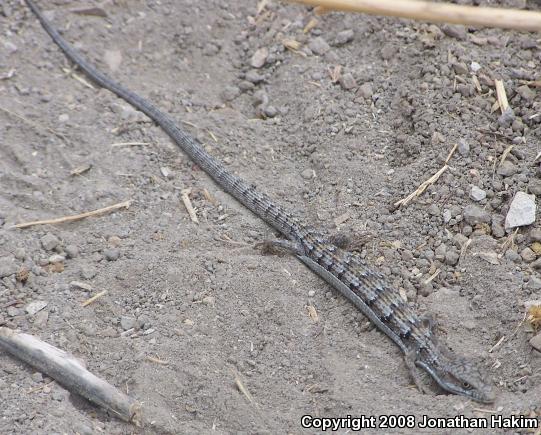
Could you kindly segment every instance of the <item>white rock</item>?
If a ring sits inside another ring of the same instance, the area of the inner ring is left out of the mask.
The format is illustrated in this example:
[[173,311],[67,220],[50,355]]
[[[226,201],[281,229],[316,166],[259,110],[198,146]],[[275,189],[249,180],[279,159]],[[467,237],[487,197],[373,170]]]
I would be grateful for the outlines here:
[[478,187],[474,185],[471,187],[470,194],[470,198],[473,200],[478,202],[484,200],[486,197],[486,192]]
[[535,196],[520,191],[515,194],[506,217],[505,224],[505,228],[513,228],[532,224],[535,220],[536,209]]

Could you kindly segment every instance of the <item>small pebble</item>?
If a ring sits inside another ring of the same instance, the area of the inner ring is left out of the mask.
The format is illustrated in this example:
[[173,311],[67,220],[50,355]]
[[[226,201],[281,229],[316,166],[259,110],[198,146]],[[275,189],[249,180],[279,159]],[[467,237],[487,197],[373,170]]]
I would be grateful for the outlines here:
[[330,47],[328,43],[321,37],[316,37],[309,42],[308,47],[314,54],[318,55],[322,55],[329,51]]
[[535,195],[526,194],[525,192],[517,191],[514,197],[509,208],[505,221],[505,228],[513,228],[532,224],[535,220],[536,208]]
[[108,248],[103,251],[103,253],[105,257],[108,261],[117,261],[120,256],[120,250],[116,248]]
[[50,251],[57,247],[59,245],[60,241],[57,237],[50,233],[45,234],[40,240],[42,246],[45,250]]
[[263,48],[258,49],[253,55],[250,62],[250,65],[255,68],[262,68],[265,64],[267,60],[269,53],[268,49],[265,47],[261,47]]
[[478,202],[484,200],[486,197],[486,192],[475,185],[471,187],[470,194],[470,198],[473,200]]

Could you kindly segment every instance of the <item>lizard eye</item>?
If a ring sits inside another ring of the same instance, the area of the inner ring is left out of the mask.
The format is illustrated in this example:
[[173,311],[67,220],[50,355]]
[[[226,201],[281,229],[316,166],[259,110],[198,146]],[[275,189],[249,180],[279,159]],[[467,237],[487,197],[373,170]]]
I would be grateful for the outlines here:
[[462,387],[467,390],[471,389],[472,387],[469,383],[464,381],[463,383],[462,381]]

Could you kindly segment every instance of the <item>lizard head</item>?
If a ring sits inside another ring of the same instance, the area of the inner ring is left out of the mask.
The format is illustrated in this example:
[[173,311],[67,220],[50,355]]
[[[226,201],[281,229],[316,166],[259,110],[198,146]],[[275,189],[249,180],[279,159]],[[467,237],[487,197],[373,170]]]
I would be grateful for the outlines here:
[[487,381],[488,377],[484,371],[479,366],[475,365],[461,357],[444,352],[441,356],[439,365],[428,364],[421,359],[417,361],[417,364],[428,372],[434,379],[441,388],[451,393],[464,396],[483,403],[493,403],[496,398],[496,392],[492,385]]

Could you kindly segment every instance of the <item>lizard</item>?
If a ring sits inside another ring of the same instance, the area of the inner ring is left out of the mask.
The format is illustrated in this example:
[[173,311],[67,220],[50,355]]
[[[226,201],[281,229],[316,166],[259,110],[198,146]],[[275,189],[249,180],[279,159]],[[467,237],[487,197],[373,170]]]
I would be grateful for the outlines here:
[[158,109],[154,104],[113,80],[92,65],[62,37],[32,0],[24,0],[52,39],[66,56],[95,83],[115,94],[146,115],[164,130],[179,148],[185,153],[223,189],[282,235],[284,239],[276,240],[273,244],[288,248],[294,256],[348,299],[382,332],[394,342],[402,352],[413,379],[419,388],[425,392],[420,376],[423,370],[445,391],[466,397],[482,403],[493,403],[497,394],[481,368],[456,354],[436,337],[432,323],[420,317],[388,282],[382,274],[371,267],[358,253],[349,251],[332,243],[331,239],[311,226],[306,224],[253,185],[231,172],[218,160],[208,153],[197,139],[177,126],[172,117]]

